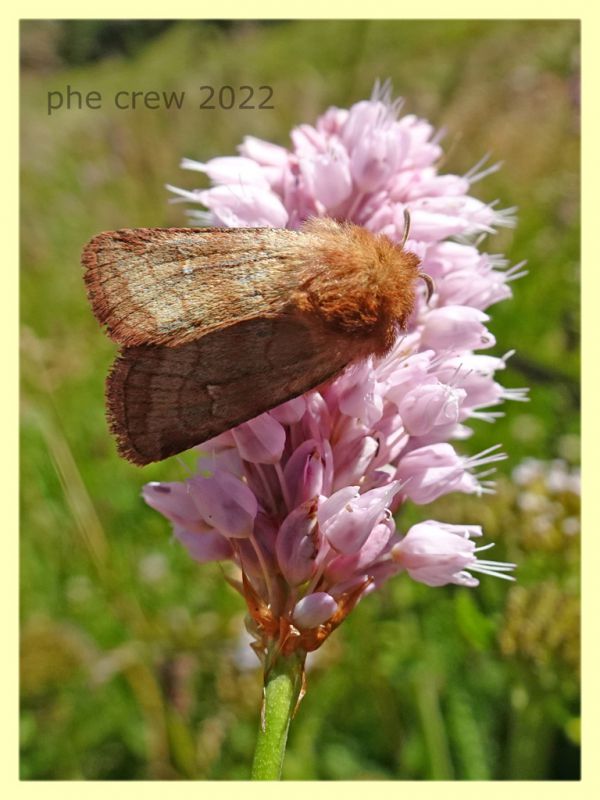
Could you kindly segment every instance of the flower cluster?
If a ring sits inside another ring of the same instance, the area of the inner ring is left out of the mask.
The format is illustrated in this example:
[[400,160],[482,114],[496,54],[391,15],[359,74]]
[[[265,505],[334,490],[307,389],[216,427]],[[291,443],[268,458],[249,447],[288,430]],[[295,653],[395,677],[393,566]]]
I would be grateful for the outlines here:
[[450,525],[430,520],[414,526],[403,537],[397,533],[392,515],[407,501],[422,506],[449,492],[485,493],[493,490],[487,466],[505,457],[496,446],[471,457],[461,455],[448,441],[469,437],[468,418],[494,419],[498,414],[488,410],[507,398],[526,399],[523,390],[505,390],[494,378],[507,359],[473,352],[494,346],[485,308],[511,295],[509,283],[520,274],[520,264],[509,270],[503,258],[479,251],[480,236],[512,222],[511,211],[499,211],[469,195],[470,185],[488,170],[461,175],[439,175],[436,164],[443,152],[430,124],[411,115],[398,117],[399,108],[386,87],[376,89],[373,98],[346,109],[331,108],[312,125],[302,125],[292,131],[292,150],[246,136],[238,156],[201,163],[185,160],[182,166],[208,174],[213,186],[206,190],[174,192],[209,209],[193,212],[196,220],[215,225],[297,227],[310,216],[344,218],[401,243],[406,210],[410,213],[410,236],[404,247],[416,253],[437,287],[428,304],[423,290],[407,329],[385,357],[354,364],[333,380],[201,445],[197,473],[184,482],[147,484],[143,493],[147,502],[173,522],[175,536],[199,562],[232,559],[242,570],[239,588],[246,598],[259,653],[274,639],[285,650],[315,650],[363,596],[400,571],[432,587],[450,583],[475,587],[474,571],[506,578],[513,566],[479,559],[473,538],[481,535],[480,527]]

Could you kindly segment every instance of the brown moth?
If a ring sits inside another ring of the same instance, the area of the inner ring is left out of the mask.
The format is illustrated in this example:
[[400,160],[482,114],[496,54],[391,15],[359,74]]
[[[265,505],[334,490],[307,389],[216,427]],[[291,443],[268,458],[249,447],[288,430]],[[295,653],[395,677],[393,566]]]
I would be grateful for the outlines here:
[[375,235],[354,224],[323,218],[309,220],[298,230],[262,228],[171,228],[127,229],[99,234],[86,245],[82,258],[89,298],[96,318],[122,348],[107,379],[107,414],[121,455],[141,466],[179,453],[303,393],[341,372],[348,365],[371,355],[384,356],[413,311],[417,279],[425,279],[431,295],[432,279],[419,272],[419,258],[383,235]]

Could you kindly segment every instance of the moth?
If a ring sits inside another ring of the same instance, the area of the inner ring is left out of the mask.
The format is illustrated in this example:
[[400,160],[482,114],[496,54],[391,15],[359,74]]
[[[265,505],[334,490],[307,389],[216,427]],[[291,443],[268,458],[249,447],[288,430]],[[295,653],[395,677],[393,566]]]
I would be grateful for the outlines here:
[[434,288],[430,277],[420,272],[419,258],[404,248],[409,222],[407,214],[402,245],[354,224],[321,217],[308,220],[299,230],[260,228],[143,228],[100,233],[86,245],[82,257],[89,300],[97,320],[122,348],[108,375],[106,393],[108,421],[122,457],[142,466],[193,447],[327,381],[353,363],[372,355],[381,356],[388,352],[413,311],[418,279],[426,281],[429,296]]

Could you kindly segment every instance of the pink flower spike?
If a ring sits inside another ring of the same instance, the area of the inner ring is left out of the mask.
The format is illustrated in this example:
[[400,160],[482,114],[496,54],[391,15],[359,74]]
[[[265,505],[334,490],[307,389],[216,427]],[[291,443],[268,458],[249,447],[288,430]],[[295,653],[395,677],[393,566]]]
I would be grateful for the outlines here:
[[229,538],[243,538],[251,535],[258,509],[258,503],[255,495],[244,482],[227,472],[216,469],[212,477],[196,476],[188,481],[192,498],[204,520],[223,535]]
[[[345,109],[330,107],[313,124],[301,123],[292,130],[289,149],[247,135],[238,149],[239,154],[198,162],[183,159],[182,167],[209,175],[209,189],[172,189],[181,199],[206,207],[193,213],[201,225],[286,227],[297,231],[309,217],[327,216],[352,222],[373,233],[382,233],[418,257],[421,271],[434,279],[436,291],[427,303],[425,283],[417,285],[414,312],[385,355],[352,363],[338,376],[199,446],[195,477],[179,483],[150,484],[143,489],[147,503],[168,517],[182,543],[198,561],[229,557],[239,571],[249,611],[248,628],[263,659],[273,652],[311,651],[320,646],[335,626],[321,625],[335,613],[336,625],[361,598],[401,571],[428,585],[476,585],[476,572],[507,578],[514,565],[481,560],[472,540],[482,532],[477,526],[455,526],[429,520],[414,526],[400,540],[392,516],[410,504],[423,506],[452,491],[480,495],[493,492],[494,483],[487,478],[503,455],[496,446],[469,456],[470,419],[494,421],[504,400],[526,401],[525,390],[504,388],[494,378],[507,359],[474,352],[494,345],[486,308],[511,295],[512,281],[522,274],[521,267],[482,250],[483,235],[512,223],[512,209],[500,210],[470,195],[471,183],[485,174],[479,165],[463,176],[440,173],[442,136],[428,121],[411,114],[400,115],[402,100],[393,100],[388,82],[376,85],[371,98]],[[409,238],[404,242],[407,211],[411,219]]]
[[338,605],[336,601],[332,596],[325,592],[315,592],[304,597],[295,606],[293,614],[293,620],[298,627],[302,629],[312,629],[325,622],[336,612]]
[[402,540],[392,548],[391,555],[393,560],[403,567],[413,579],[433,587],[451,583],[471,587],[477,586],[479,582],[467,570],[480,572],[507,580],[514,580],[515,577],[505,574],[515,568],[514,564],[479,560],[475,554],[477,549],[469,536],[481,536],[481,528],[477,526],[455,526],[430,520],[413,526]]
[[285,444],[286,436],[285,429],[270,413],[264,413],[259,416],[245,423],[232,430],[233,438],[242,458],[250,463],[263,464],[274,464],[280,460]]

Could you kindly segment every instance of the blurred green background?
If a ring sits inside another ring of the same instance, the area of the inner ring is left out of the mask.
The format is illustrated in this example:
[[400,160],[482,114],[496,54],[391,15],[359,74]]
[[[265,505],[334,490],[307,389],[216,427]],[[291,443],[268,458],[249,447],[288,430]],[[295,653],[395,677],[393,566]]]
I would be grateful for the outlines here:
[[[22,448],[21,467],[22,775],[23,779],[247,779],[260,704],[261,675],[242,634],[244,608],[216,565],[196,566],[173,541],[165,520],[140,502],[139,489],[147,480],[183,478],[185,470],[176,459],[139,470],[118,459],[104,421],[103,380],[115,349],[91,318],[81,278],[80,251],[91,235],[118,227],[185,224],[184,207],[168,204],[165,182],[192,188],[203,178],[179,171],[179,160],[231,154],[248,133],[286,145],[291,126],[313,120],[330,105],[345,106],[369,96],[376,78],[392,78],[395,92],[407,98],[404,109],[446,128],[444,171],[463,174],[487,152],[504,167],[472,188],[477,197],[519,207],[519,225],[486,241],[485,250],[504,253],[512,263],[527,258],[530,275],[514,285],[516,298],[491,309],[498,354],[518,349],[500,380],[507,386],[531,386],[530,404],[505,404],[506,417],[494,424],[474,423],[475,437],[463,446],[470,454],[500,441],[511,458],[500,467],[496,497],[450,496],[427,508],[407,509],[399,528],[425,518],[482,524],[497,546],[493,557],[520,563],[516,585],[484,578],[479,589],[430,589],[400,576],[364,601],[318,653],[308,674],[309,688],[292,728],[284,774],[287,779],[577,779],[579,775],[579,496],[576,473],[579,449],[579,25],[571,21],[193,22],[22,21],[21,190]],[[107,98],[119,90],[185,90],[196,99],[199,85],[272,85],[274,110],[114,110],[63,110],[47,115],[47,92],[60,90],[99,91]]]

